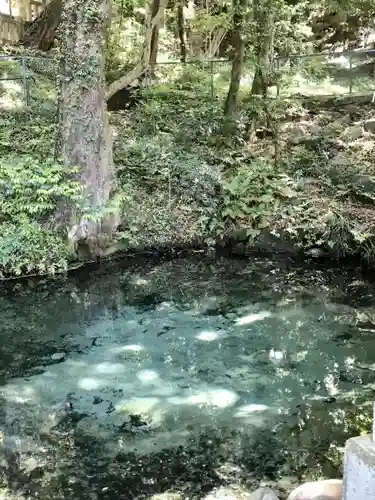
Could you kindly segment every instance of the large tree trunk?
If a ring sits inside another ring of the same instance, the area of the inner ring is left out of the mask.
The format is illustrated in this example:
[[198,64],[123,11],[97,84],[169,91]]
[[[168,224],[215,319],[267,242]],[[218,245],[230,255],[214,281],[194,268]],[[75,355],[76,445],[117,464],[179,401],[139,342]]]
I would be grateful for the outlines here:
[[152,15],[154,3],[152,0],[149,4],[146,12],[145,27],[145,37],[142,52],[139,63],[127,74],[123,76],[109,85],[107,91],[106,96],[107,100],[120,90],[131,85],[134,81],[138,79],[146,72],[149,67],[151,54],[152,38],[154,27],[158,27],[158,31],[164,18],[165,8],[168,0],[158,0],[158,8],[156,14]]
[[[59,143],[58,152],[68,168],[76,167],[80,168],[79,179],[83,186],[88,210],[99,216],[109,199],[110,193],[114,185],[114,173],[112,167],[112,145],[107,116],[105,94],[105,53],[108,27],[110,20],[110,8],[111,0],[65,0],[62,13],[62,20],[60,28],[61,64],[59,104]],[[69,219],[70,230],[68,235],[73,246],[84,240],[93,241],[103,232],[110,232],[112,221],[97,222],[100,218],[95,220],[79,219],[72,213],[64,214]]]
[[61,21],[62,4],[62,0],[52,0],[34,21],[29,25],[20,41],[21,44],[40,50],[47,51],[51,49],[55,41],[56,33]]
[[253,0],[253,6],[254,18],[256,25],[256,36],[255,45],[256,67],[251,92],[252,95],[261,95],[267,98],[269,80],[270,78],[270,65],[273,53],[274,35],[274,9],[273,0]]
[[233,54],[230,85],[224,107],[224,115],[231,115],[235,109],[243,68],[245,46],[244,37],[244,26],[246,18],[246,14],[247,0],[233,0]]
[[186,63],[186,58],[187,52],[186,48],[185,29],[183,5],[183,0],[177,0],[177,10],[176,14],[177,26],[178,36],[180,44],[180,59],[182,63]]

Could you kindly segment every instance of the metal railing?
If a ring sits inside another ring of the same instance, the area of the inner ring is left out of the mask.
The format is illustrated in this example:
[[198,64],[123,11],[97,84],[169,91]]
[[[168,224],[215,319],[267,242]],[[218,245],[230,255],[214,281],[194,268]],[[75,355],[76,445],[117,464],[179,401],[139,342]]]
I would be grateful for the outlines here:
[[25,104],[28,106],[29,103],[30,91],[29,81],[31,76],[27,74],[26,67],[26,57],[6,56],[0,56],[0,62],[9,60],[14,61],[19,63],[20,68],[20,76],[13,75],[9,75],[4,77],[0,75],[0,81],[22,81],[23,85],[23,88]]
[[[375,49],[364,50],[307,54],[292,54],[285,56],[275,57],[271,67],[276,76],[276,82],[270,92],[271,97],[280,98],[301,94],[303,85],[293,80],[298,72],[305,76],[305,90],[309,96],[317,94],[323,95],[364,94],[371,96],[375,101]],[[200,76],[204,81],[211,102],[218,97],[224,97],[229,85],[230,79],[231,62],[227,59],[211,59],[209,60],[189,60],[183,63],[179,61],[168,61],[156,63],[150,70],[150,74],[157,74],[156,82],[165,81],[171,89],[178,84],[178,77],[173,77],[173,72],[189,76],[194,73],[193,67],[201,72]],[[30,101],[30,91],[31,85],[38,85],[38,75],[30,68],[38,61],[42,64],[55,65],[53,58],[26,56],[0,55],[0,82],[7,80],[21,81],[23,88],[23,93],[26,106]],[[245,93],[250,93],[253,74],[256,64],[254,59],[246,58],[244,65],[244,70],[240,88]],[[14,61],[18,66],[18,71],[1,73],[1,62]],[[192,90],[202,92],[202,80]],[[337,57],[346,60],[344,64],[334,64]],[[367,74],[359,74],[365,70],[366,63],[370,63]],[[151,75],[148,83],[152,87],[154,79]],[[56,66],[52,72],[56,77]],[[143,84],[147,86],[147,77]]]

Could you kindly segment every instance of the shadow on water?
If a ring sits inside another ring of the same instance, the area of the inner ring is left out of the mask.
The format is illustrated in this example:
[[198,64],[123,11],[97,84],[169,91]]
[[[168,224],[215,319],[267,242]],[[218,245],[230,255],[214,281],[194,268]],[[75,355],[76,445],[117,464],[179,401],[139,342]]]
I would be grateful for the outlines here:
[[[94,269],[89,275],[81,271],[72,277],[53,281],[30,281],[5,287],[0,298],[1,329],[0,334],[0,498],[82,499],[149,499],[165,493],[167,499],[203,499],[216,487],[236,483],[254,490],[261,480],[277,486],[280,479],[292,476],[296,481],[316,475],[334,477],[340,474],[341,448],[347,438],[364,429],[375,386],[375,330],[375,286],[354,270],[294,266],[289,260],[255,259],[249,260],[200,261],[195,259]],[[116,404],[127,406],[126,415],[117,410]],[[100,425],[112,419],[111,429]],[[151,407],[137,407],[141,400]]]

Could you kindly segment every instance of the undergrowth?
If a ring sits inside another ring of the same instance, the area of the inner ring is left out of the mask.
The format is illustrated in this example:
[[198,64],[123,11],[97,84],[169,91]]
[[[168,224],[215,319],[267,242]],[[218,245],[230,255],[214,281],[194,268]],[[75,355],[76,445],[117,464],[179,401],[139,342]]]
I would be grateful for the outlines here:
[[54,218],[58,207],[68,204],[78,204],[81,197],[81,186],[74,178],[75,170],[67,173],[63,166],[51,160],[42,161],[32,156],[25,156],[16,158],[2,158],[0,162],[0,277],[15,276],[30,273],[52,274],[66,269],[72,256],[65,239],[65,235],[56,231],[54,225]]
[[[269,118],[277,123],[296,121],[307,113],[301,104],[293,101],[264,103],[247,98],[236,115],[230,119],[223,119],[221,95],[210,98],[206,78],[202,87],[197,71],[190,79],[182,73],[172,84],[165,84],[143,91],[143,101],[138,108],[111,114],[111,123],[114,133],[114,157],[119,184],[116,210],[121,210],[122,220],[116,239],[121,240],[129,247],[147,247],[196,243],[212,245],[230,235],[245,234],[245,241],[249,246],[266,233],[280,239],[288,238],[301,251],[319,248],[323,253],[339,258],[359,255],[371,264],[375,259],[375,239],[371,223],[353,216],[352,203],[370,207],[375,204],[375,183],[368,158],[363,160],[368,171],[361,174],[357,164],[336,164],[330,160],[350,153],[358,159],[361,147],[347,146],[321,129],[315,136],[307,135],[291,145],[288,137],[279,141],[282,157],[276,166],[274,159],[274,140],[267,124]],[[0,122],[0,185],[2,196],[0,203],[2,232],[0,240],[0,266],[2,275],[17,275],[26,272],[54,272],[66,268],[71,257],[63,235],[53,231],[53,217],[61,203],[77,204],[79,187],[72,177],[67,177],[61,166],[49,160],[53,152],[56,127],[52,104],[39,112],[35,102],[28,111],[15,111],[3,116]],[[258,129],[267,135],[258,137]]]

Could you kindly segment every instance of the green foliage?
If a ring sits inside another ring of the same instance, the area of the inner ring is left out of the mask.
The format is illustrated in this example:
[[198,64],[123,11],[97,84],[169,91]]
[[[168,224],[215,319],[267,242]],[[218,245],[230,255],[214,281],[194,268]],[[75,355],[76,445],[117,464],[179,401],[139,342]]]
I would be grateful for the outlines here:
[[176,190],[198,196],[203,193],[213,196],[215,188],[214,184],[217,179],[217,173],[215,178],[214,168],[210,167],[205,159],[207,152],[203,147],[197,147],[194,152],[178,149],[171,136],[165,133],[160,133],[151,137],[140,137],[119,144],[115,151],[118,175],[123,185],[128,181],[136,180],[142,188],[152,190],[157,189],[171,189],[175,192]]
[[22,111],[0,116],[0,158],[8,156],[12,154],[15,156],[24,155],[31,155],[38,158],[45,158],[50,157],[53,153],[55,138],[56,126],[49,115],[35,114],[31,112],[25,112]]
[[373,424],[373,418],[372,409],[371,405],[359,405],[356,409],[356,411],[349,415],[350,420],[350,424],[354,427],[353,435],[367,435],[371,433]]
[[40,273],[53,273],[66,269],[70,255],[68,248],[64,241],[64,237],[48,227],[54,225],[54,215],[58,207],[62,207],[68,204],[78,205],[81,199],[81,185],[73,178],[74,170],[68,174],[62,166],[50,160],[44,162],[38,161],[32,157],[21,157],[16,160],[2,159],[0,163],[0,226],[1,230],[0,247],[0,276],[17,275],[33,272]]
[[7,222],[35,218],[33,219],[44,218],[52,215],[58,205],[68,201],[77,203],[80,199],[81,189],[80,183],[71,177],[78,172],[73,170],[68,175],[63,166],[49,159],[42,163],[37,161],[32,157],[25,157],[14,161],[2,160],[0,164],[0,222]]
[[30,221],[26,217],[23,221],[19,220],[15,223],[0,223],[0,278],[33,273],[42,274],[53,274],[66,270],[71,255],[66,244],[57,233],[43,228],[39,223]]
[[108,82],[111,82],[127,73],[137,62],[143,37],[143,25],[135,20],[117,18],[112,21],[106,55],[106,78]]
[[[289,200],[297,195],[294,189],[293,181],[285,174],[276,170],[274,166],[266,163],[257,162],[253,162],[241,166],[233,173],[222,181],[223,197],[223,205],[222,216],[225,220],[229,220],[238,224],[242,224],[246,227],[256,229],[264,228],[269,226],[274,215],[280,212],[285,200]],[[250,234],[255,234],[252,230]]]
[[137,124],[137,130],[142,135],[152,135],[156,133],[162,133],[173,134],[174,142],[186,148],[195,148],[197,144],[205,145],[220,128],[223,120],[221,103],[211,102],[206,89],[205,93],[199,86],[193,93],[179,88],[164,85],[158,87],[152,91],[147,92],[147,101],[142,109],[142,113]]
[[316,209],[310,214],[307,220],[305,218],[305,225],[300,224],[301,229],[303,230],[304,240],[306,246],[320,247],[327,251],[338,258],[344,258],[352,254],[355,247],[352,234],[350,222],[341,212],[332,208],[316,213]]

